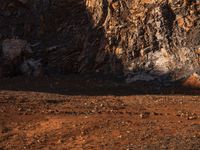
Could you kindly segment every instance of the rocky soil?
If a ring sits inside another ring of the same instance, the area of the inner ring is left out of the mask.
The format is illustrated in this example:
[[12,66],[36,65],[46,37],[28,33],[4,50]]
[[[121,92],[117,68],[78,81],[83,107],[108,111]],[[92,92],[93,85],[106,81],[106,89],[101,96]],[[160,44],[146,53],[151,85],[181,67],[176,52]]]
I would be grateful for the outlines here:
[[184,88],[179,86],[163,89],[158,86],[136,84],[128,86],[120,82],[116,82],[109,80],[102,80],[95,78],[87,80],[74,76],[71,77],[39,79],[17,78],[2,80],[0,82],[0,150],[45,149],[71,149],[75,150],[80,149],[92,150],[99,149],[111,149],[128,150],[140,149],[153,150],[157,149],[200,150],[200,101],[199,90],[193,90]]
[[160,149],[200,150],[200,35],[200,0],[194,0],[59,0],[0,0],[0,150],[44,149],[92,149],[114,149],[130,150],[141,149],[151,150]]

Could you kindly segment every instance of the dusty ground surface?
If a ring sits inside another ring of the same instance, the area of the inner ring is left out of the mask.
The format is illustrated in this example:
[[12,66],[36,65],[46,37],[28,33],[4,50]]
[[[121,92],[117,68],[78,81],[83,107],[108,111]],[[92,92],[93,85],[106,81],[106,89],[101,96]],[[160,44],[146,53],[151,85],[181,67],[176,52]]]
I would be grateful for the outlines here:
[[95,79],[89,80],[82,80],[76,77],[62,78],[29,79],[20,77],[20,78],[0,80],[0,150],[9,149],[19,150],[26,149],[72,149],[76,150],[83,149],[87,150],[104,149],[112,150],[153,149],[174,149],[178,150],[189,149],[200,149],[200,91],[182,88],[177,85],[163,88],[158,85],[157,86],[136,84],[130,85],[124,85],[119,82]]

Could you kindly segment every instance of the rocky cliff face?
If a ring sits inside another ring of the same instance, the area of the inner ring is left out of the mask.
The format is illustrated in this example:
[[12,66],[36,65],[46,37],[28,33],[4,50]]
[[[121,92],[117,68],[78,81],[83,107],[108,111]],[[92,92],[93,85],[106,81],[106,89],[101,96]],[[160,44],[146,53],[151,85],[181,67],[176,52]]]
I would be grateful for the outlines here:
[[166,78],[176,80],[184,77],[194,72],[199,72],[200,62],[200,0],[104,0],[14,0],[0,1],[0,33],[1,43],[8,38],[18,38],[27,40],[30,44],[32,49],[38,57],[42,57],[42,63],[51,68],[58,68],[63,72],[95,73],[113,74],[117,76],[125,76],[128,82],[132,82],[136,80],[152,80]]
[[[89,0],[86,3],[87,8],[92,17],[94,24],[94,28],[103,28],[104,33],[103,48],[100,47],[96,55],[95,64],[103,64],[107,63],[109,69],[107,71],[119,72],[121,69],[126,76],[129,82],[140,79],[151,80],[158,76],[161,77],[170,77],[174,79],[182,78],[195,71],[199,71],[199,55],[200,41],[199,43],[200,35],[200,1],[148,1],[143,0],[137,1],[122,1],[124,0],[116,1],[102,1],[100,2]],[[100,65],[99,69],[105,69],[105,65]],[[109,55],[107,61],[105,53]],[[89,46],[92,43],[88,42]],[[98,7],[103,6],[105,7]]]

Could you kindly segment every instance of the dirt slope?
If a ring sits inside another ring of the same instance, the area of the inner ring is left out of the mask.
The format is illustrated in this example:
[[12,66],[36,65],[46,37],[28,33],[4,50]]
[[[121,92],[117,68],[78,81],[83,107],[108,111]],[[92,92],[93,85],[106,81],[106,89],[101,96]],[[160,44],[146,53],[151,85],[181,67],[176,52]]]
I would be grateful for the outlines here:
[[[167,94],[162,94],[165,90],[148,86],[140,91],[140,86],[133,85],[131,86],[125,86],[115,82],[98,80],[85,81],[74,77],[70,79],[63,78],[62,80],[52,78],[48,80],[46,79],[38,79],[32,80],[19,78],[1,81],[0,102],[0,149],[14,149],[12,150],[31,149],[71,149],[75,150],[82,149],[90,150],[99,149],[117,149],[121,150],[144,149],[152,150],[157,149],[170,149],[185,150],[192,149],[196,150],[200,149],[200,101],[199,90],[192,90],[176,88],[178,90],[168,90]],[[153,94],[144,94],[145,89]],[[32,87],[29,86],[31,83]]]

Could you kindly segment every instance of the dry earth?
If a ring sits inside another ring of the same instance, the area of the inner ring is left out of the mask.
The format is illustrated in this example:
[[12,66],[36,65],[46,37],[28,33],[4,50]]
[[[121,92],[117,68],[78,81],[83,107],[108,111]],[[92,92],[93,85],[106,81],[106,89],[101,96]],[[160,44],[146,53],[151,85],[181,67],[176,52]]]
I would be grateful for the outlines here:
[[200,90],[196,90],[186,89],[176,85],[163,88],[161,86],[136,84],[132,85],[123,85],[122,83],[99,79],[83,80],[77,77],[62,78],[30,79],[20,77],[18,78],[0,80],[0,150],[13,149],[13,150],[32,149],[58,149],[88,150],[103,149],[112,150],[157,149],[174,149],[178,150],[189,149],[200,150]]

